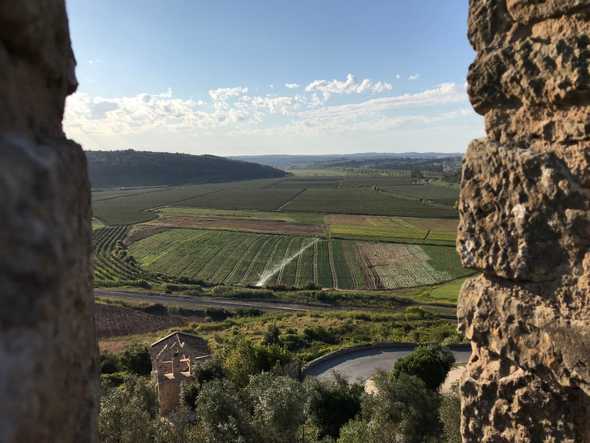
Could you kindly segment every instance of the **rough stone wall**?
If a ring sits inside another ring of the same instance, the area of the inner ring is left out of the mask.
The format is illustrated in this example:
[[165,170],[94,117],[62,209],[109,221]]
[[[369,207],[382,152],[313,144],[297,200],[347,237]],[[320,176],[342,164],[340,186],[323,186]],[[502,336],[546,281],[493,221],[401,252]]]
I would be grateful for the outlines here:
[[61,124],[66,96],[76,89],[75,62],[71,48],[64,0],[0,0],[0,200],[0,399],[0,441],[4,443],[23,442],[95,442],[95,427],[98,398],[97,371],[97,347],[95,338],[90,268],[91,241],[89,184],[87,178],[85,157],[80,147],[64,137]]
[[462,289],[459,306],[460,329],[472,343],[473,352],[462,386],[462,432],[464,442],[590,442],[590,43],[590,0],[470,0],[469,38],[478,55],[469,70],[469,93],[474,110],[485,116],[487,139],[473,141],[466,154],[462,175],[458,248],[464,265],[483,271],[481,276],[467,282]]

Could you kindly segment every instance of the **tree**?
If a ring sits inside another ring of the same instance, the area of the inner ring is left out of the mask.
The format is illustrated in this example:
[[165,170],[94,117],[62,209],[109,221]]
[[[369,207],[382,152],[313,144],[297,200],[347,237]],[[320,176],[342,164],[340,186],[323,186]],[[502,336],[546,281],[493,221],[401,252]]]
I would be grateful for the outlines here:
[[431,390],[436,391],[444,381],[449,371],[455,362],[454,356],[449,350],[437,345],[431,345],[429,346],[423,346],[419,347],[409,355],[398,360],[395,364],[393,370],[393,377],[397,379],[402,373],[420,378]]
[[374,378],[377,389],[376,394],[364,398],[362,415],[367,427],[370,437],[367,442],[431,443],[440,441],[441,428],[438,416],[439,397],[437,393],[430,390],[420,378],[402,373],[395,377],[383,373]]
[[226,375],[236,386],[243,387],[248,383],[250,375],[254,375],[264,371],[269,371],[276,367],[285,365],[290,361],[291,357],[287,350],[282,347],[277,345],[267,346],[255,344],[245,338],[238,336],[223,344],[218,350],[217,355],[222,365]]
[[361,384],[349,384],[343,377],[336,375],[334,382],[321,382],[316,379],[309,379],[306,382],[309,398],[309,410],[308,414],[311,423],[318,428],[318,436],[321,438],[328,436],[338,438],[342,426],[350,420],[354,418],[360,413],[361,407],[361,400],[364,392]]
[[144,346],[136,345],[132,345],[125,350],[121,357],[121,366],[129,372],[138,375],[150,375],[152,368],[150,355],[148,349]]
[[305,412],[306,394],[303,385],[299,382],[288,377],[265,373],[251,377],[246,392],[252,417],[252,423],[255,429],[256,436],[255,441],[262,443],[274,443],[293,442],[297,441],[298,431],[305,421]]
[[141,380],[135,377],[129,377],[123,384],[107,393],[102,398],[98,422],[99,440],[104,443],[134,443],[140,441],[154,441],[157,432],[155,419],[157,415],[157,401],[153,388]]
[[248,438],[252,433],[250,426],[250,417],[247,413],[247,408],[244,404],[235,385],[224,378],[223,380],[213,380],[204,384],[198,396],[196,408],[197,418],[197,425],[200,435],[204,442],[211,443],[241,442],[252,441]]

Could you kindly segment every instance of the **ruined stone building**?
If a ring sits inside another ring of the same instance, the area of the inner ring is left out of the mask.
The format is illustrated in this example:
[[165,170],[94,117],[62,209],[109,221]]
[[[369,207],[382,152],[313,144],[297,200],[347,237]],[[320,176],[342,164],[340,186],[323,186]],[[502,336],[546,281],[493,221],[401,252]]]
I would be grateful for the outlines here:
[[150,354],[152,361],[152,373],[156,382],[161,415],[167,415],[178,406],[182,385],[189,382],[193,379],[193,373],[194,365],[199,364],[210,357],[208,345],[205,340],[197,336],[181,332],[174,332],[153,343],[150,348]]

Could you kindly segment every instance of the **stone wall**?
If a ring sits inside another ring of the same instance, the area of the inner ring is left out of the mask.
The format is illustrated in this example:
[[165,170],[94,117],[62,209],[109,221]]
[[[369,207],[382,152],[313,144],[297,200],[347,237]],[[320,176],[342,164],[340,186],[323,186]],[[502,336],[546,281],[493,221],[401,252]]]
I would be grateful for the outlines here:
[[0,199],[0,400],[0,442],[95,442],[95,427],[98,398],[97,371],[97,347],[95,338],[90,268],[92,244],[90,222],[90,198],[84,154],[80,146],[64,138],[61,124],[66,96],[76,90],[75,63],[71,48],[64,0],[0,0]]
[[467,282],[462,289],[459,306],[460,329],[472,343],[473,352],[462,387],[462,434],[465,442],[590,442],[590,17],[590,0],[471,0],[468,34],[477,56],[469,71],[469,94],[474,110],[485,116],[487,139],[473,141],[466,154],[462,175],[458,248],[464,265],[483,271],[482,275]]

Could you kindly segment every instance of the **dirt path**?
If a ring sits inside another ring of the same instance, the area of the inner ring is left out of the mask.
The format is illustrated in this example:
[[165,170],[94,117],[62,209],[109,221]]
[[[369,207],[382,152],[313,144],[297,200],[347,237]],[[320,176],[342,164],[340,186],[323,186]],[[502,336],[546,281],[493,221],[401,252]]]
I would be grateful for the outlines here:
[[289,204],[301,195],[308,189],[306,187],[299,192],[297,193],[288,200],[277,209],[273,211],[278,212],[282,211],[288,204]]

